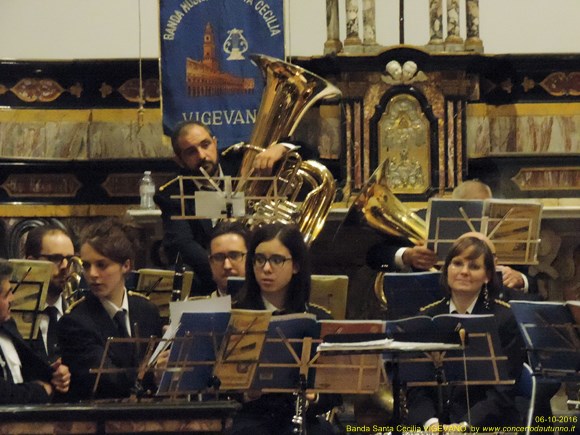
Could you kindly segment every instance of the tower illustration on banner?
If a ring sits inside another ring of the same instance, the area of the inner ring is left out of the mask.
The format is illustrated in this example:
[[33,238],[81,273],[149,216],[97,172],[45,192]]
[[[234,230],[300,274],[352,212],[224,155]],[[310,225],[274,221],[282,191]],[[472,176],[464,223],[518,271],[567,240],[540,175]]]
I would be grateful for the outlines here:
[[[189,97],[209,96],[229,94],[238,94],[251,93],[255,87],[255,83],[253,78],[245,78],[236,76],[220,70],[220,66],[216,53],[216,44],[214,32],[209,21],[206,25],[204,33],[203,56],[202,61],[186,58],[186,70],[187,90]],[[243,54],[248,48],[248,44],[242,33],[242,30],[237,29],[233,29],[228,32],[229,36],[224,43],[224,51],[229,54],[228,60],[244,60]]]

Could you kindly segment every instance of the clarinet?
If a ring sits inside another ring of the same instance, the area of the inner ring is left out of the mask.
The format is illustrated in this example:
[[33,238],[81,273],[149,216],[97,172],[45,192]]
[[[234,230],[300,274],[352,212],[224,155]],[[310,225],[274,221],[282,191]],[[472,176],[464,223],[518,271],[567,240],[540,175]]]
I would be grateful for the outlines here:
[[176,258],[175,267],[175,273],[173,281],[172,292],[171,299],[173,302],[181,300],[181,294],[183,283],[183,276],[185,269],[180,252],[179,251]]
[[307,403],[305,390],[306,390],[306,380],[304,375],[300,375],[300,390],[294,393],[295,397],[295,414],[292,419],[293,427],[292,433],[298,435],[305,435],[306,433],[304,424],[305,422],[305,415]]

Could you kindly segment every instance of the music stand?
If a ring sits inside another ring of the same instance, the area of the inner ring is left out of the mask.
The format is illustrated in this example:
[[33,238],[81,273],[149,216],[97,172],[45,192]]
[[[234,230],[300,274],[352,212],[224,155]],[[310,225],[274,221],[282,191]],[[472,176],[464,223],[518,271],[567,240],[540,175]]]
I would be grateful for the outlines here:
[[[433,342],[454,343],[460,345],[460,349],[438,350],[430,350],[427,342],[423,343],[426,347],[421,350],[421,343],[416,343],[418,349],[415,351],[408,346],[403,346],[395,352],[391,353],[395,381],[407,387],[433,387],[437,388],[439,417],[441,417],[444,409],[442,389],[447,385],[459,385],[467,387],[474,385],[513,385],[515,380],[509,378],[507,363],[507,357],[501,354],[501,345],[493,315],[467,315],[445,314],[432,317],[422,316],[394,321],[387,321],[387,334],[404,343],[410,340]],[[388,359],[388,354],[384,357]]]
[[[159,189],[164,189],[175,183],[178,187],[178,194],[169,197],[179,201],[179,213],[171,216],[171,220],[215,219],[251,216],[255,219],[267,222],[272,216],[287,214],[287,210],[282,206],[288,198],[278,194],[278,183],[283,182],[276,176],[219,177],[205,176],[178,176],[164,185]],[[245,184],[265,181],[271,186],[268,192],[261,196],[245,196],[244,191]],[[200,184],[209,186],[211,190],[203,191],[196,187]],[[193,194],[186,192],[186,184],[192,187]]]
[[[137,271],[138,279],[134,291],[142,294],[149,298],[151,302],[159,308],[161,317],[165,318],[169,318],[169,304],[172,300],[174,292],[174,280],[176,272],[171,270],[155,269],[144,268]],[[186,298],[190,291],[193,278],[193,271],[185,271],[183,274],[184,277],[180,291],[181,291],[182,299]]]
[[223,390],[246,390],[250,388],[259,362],[259,357],[261,353],[272,314],[270,311],[241,310],[232,310],[230,320],[216,362],[213,373],[216,387]]
[[580,381],[580,327],[576,320],[580,314],[580,301],[556,302],[522,301],[517,300],[510,303],[525,342],[530,364],[535,375],[567,381]]
[[15,321],[18,329],[22,336],[27,340],[35,340],[38,336],[40,323],[39,315],[46,302],[47,293],[54,265],[52,262],[36,260],[10,259],[9,261],[13,268],[13,272],[10,281],[13,286],[14,299],[11,305],[11,314]]
[[162,375],[157,394],[158,396],[168,395],[173,397],[183,395],[195,394],[206,391],[212,384],[213,368],[216,362],[220,347],[230,319],[230,312],[186,312],[181,315],[181,319],[172,343],[169,359],[166,369]]
[[[146,392],[143,387],[142,383],[147,372],[153,372],[152,366],[148,363],[152,354],[159,343],[163,339],[154,337],[144,338],[137,338],[131,337],[127,338],[109,337],[106,342],[102,356],[98,367],[89,369],[89,373],[96,374],[95,380],[91,392],[91,399],[95,398],[101,381],[103,376],[121,373],[130,373],[134,371],[135,381],[131,391],[130,401],[138,401],[142,399]],[[115,346],[120,346],[131,347],[131,351],[136,355],[140,355],[140,346],[146,346],[145,356],[137,363],[130,367],[109,367],[108,361],[111,348]]]
[[427,216],[428,232],[427,246],[437,253],[438,264],[443,264],[448,251],[457,238],[467,232],[479,232],[487,236],[495,244],[497,260],[499,264],[537,264],[542,206],[540,202],[529,200],[502,200],[498,199],[476,200],[460,200],[436,198],[430,198],[428,204]]
[[[384,370],[384,362],[380,353],[370,354],[353,354],[331,355],[321,352],[311,362],[311,367],[315,369],[314,376],[314,389],[329,393],[350,394],[372,394],[376,392],[380,385],[386,381],[386,374]],[[385,322],[380,320],[320,320],[320,336],[323,341],[334,341],[343,337],[361,337],[369,335],[384,334],[385,330]]]

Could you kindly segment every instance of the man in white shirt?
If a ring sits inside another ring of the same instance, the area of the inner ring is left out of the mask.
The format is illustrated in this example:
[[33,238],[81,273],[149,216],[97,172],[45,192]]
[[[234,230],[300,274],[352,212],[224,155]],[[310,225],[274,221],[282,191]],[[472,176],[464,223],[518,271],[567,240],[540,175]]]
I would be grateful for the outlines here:
[[12,266],[4,260],[0,260],[0,365],[1,369],[0,378],[0,405],[43,403],[49,402],[55,392],[64,393],[68,392],[70,381],[70,373],[68,367],[58,361],[51,366],[36,354],[28,345],[18,331],[15,321],[12,319],[10,307],[14,297],[14,290],[11,285],[10,278],[12,271]]
[[56,341],[56,323],[64,313],[67,307],[62,295],[67,277],[67,272],[71,259],[75,253],[74,245],[70,236],[63,228],[53,225],[46,225],[35,228],[28,233],[25,245],[25,257],[29,259],[49,261],[53,263],[53,270],[47,294],[46,303],[40,316],[40,330],[42,339],[30,344],[38,353],[52,362],[57,360],[60,355]]

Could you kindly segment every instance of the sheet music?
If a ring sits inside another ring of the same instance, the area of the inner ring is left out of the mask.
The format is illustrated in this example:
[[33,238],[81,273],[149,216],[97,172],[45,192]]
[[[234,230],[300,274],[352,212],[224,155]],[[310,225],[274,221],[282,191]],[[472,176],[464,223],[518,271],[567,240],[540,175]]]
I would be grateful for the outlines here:
[[161,353],[165,350],[169,348],[172,339],[174,339],[180,324],[182,314],[186,312],[204,312],[208,313],[217,312],[231,312],[231,296],[228,295],[223,297],[202,299],[170,302],[170,322],[167,329],[164,334],[162,339],[159,343],[148,362],[149,366],[153,365]]
[[405,342],[387,338],[383,339],[362,342],[353,342],[331,343],[325,342],[320,344],[317,349],[318,352],[339,351],[355,351],[378,350],[418,351],[450,350],[455,349],[461,349],[461,345],[452,343],[430,342]]
[[179,323],[181,316],[184,312],[204,312],[208,313],[215,312],[231,312],[231,295],[221,297],[170,302],[170,323]]

